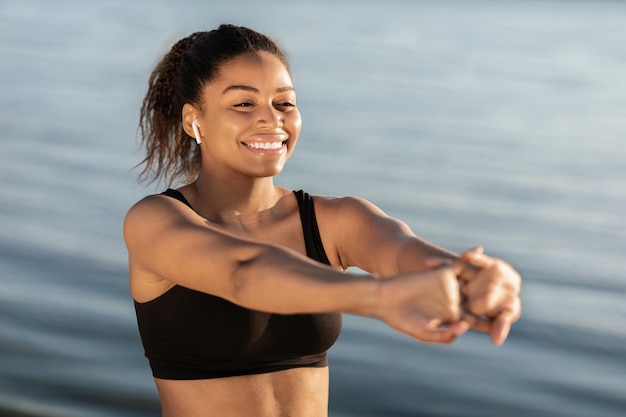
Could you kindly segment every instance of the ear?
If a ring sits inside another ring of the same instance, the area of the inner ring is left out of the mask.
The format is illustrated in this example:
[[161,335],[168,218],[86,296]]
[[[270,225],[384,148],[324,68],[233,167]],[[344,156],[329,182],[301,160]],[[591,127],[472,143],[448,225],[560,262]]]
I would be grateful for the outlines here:
[[[191,137],[191,138],[195,138],[195,136],[192,124],[194,119],[200,117],[200,113],[191,103],[185,103],[182,109],[182,123],[183,129],[187,135]],[[200,125],[198,125],[199,130],[202,134]]]

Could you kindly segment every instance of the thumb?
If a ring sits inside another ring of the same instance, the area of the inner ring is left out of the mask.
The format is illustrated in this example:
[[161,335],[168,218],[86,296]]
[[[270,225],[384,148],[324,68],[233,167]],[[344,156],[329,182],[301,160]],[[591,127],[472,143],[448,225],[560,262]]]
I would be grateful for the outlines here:
[[457,277],[459,277],[468,267],[468,263],[463,260],[459,259],[448,263],[447,265],[443,265],[442,268],[447,268]]
[[480,266],[484,266],[484,264],[491,258],[484,254],[484,250],[482,246],[478,246],[466,251],[461,254],[461,259],[471,263],[480,264]]
[[513,322],[515,321],[513,317],[513,312],[510,310],[506,310],[496,317],[493,323],[491,334],[493,344],[498,345],[496,346],[502,345],[507,338],[511,328]]
[[479,245],[465,252],[472,253],[480,254],[484,253],[484,249],[483,246]]

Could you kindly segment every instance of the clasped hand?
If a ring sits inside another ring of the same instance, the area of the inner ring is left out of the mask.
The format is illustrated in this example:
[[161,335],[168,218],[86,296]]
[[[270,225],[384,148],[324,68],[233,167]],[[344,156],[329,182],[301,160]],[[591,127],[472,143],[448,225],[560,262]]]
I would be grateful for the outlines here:
[[513,323],[519,319],[521,312],[520,290],[521,286],[521,277],[507,262],[484,255],[482,248],[479,247],[463,253],[457,261],[434,259],[429,261],[430,270],[423,272],[403,272],[382,283],[384,305],[381,312],[381,317],[388,325],[417,339],[425,342],[450,343],[469,329],[490,334],[493,344],[500,345],[506,340]]

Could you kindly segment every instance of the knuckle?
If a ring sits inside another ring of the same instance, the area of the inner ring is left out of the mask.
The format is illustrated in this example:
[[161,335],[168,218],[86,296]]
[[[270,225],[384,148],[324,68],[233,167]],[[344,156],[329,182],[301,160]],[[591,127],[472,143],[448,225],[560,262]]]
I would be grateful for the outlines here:
[[508,264],[507,264],[503,261],[498,261],[496,262],[495,262],[493,267],[496,273],[500,275],[503,275],[507,273],[509,269]]
[[472,313],[478,315],[486,315],[489,311],[487,303],[487,297],[483,295],[477,296],[469,297],[467,301],[467,309]]

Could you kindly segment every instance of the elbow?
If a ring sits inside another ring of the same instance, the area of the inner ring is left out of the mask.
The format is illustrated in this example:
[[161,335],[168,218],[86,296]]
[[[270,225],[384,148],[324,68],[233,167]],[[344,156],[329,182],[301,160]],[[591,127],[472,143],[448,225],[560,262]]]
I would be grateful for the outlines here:
[[262,289],[271,274],[264,266],[272,256],[268,248],[262,247],[257,247],[236,260],[232,270],[228,292],[230,301],[240,306],[253,309],[260,309]]
[[229,290],[231,301],[241,306],[245,299],[246,288],[249,287],[249,283],[253,274],[254,266],[256,262],[254,258],[249,259],[238,260],[235,265],[230,280],[230,288]]

